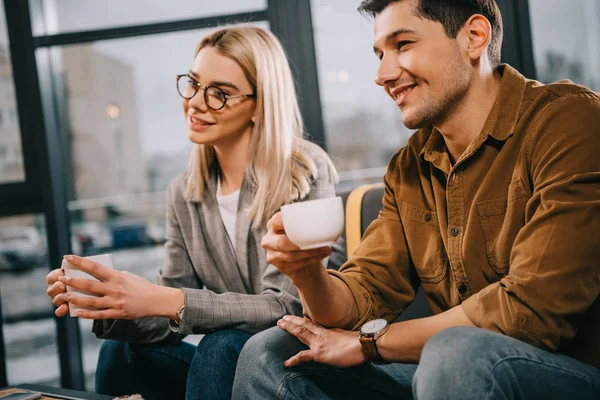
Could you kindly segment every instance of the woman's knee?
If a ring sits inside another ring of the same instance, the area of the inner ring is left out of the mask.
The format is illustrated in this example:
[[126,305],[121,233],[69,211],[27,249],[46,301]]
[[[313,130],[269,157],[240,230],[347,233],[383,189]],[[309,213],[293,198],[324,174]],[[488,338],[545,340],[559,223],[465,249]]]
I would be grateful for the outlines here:
[[102,344],[99,351],[98,366],[98,370],[102,367],[110,365],[112,369],[118,366],[126,366],[130,357],[130,351],[129,344],[125,342],[110,340],[105,340]]
[[227,329],[229,330],[221,330],[205,335],[197,346],[196,353],[196,357],[200,357],[205,358],[214,355],[220,358],[224,356],[237,357],[245,344],[252,335],[252,334],[244,331]]

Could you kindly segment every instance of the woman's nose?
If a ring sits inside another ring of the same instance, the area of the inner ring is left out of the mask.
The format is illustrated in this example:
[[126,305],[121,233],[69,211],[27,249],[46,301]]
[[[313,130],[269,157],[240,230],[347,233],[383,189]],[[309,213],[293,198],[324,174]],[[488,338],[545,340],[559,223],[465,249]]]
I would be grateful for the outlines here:
[[201,88],[199,88],[195,95],[189,100],[189,106],[198,109],[204,112],[206,111],[208,107],[207,106],[204,97],[204,90]]

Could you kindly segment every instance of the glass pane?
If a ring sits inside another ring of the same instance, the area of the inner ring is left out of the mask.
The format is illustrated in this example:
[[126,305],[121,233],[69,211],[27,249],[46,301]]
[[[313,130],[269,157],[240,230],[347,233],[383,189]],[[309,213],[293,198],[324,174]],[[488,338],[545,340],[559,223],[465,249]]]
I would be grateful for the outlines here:
[[[197,43],[212,30],[199,30],[99,42],[90,44],[38,50],[38,57],[50,56],[56,91],[52,100],[58,115],[67,116],[63,132],[67,145],[64,157],[68,186],[73,252],[84,256],[112,252],[115,268],[132,272],[153,282],[164,257],[166,188],[173,178],[186,170],[190,145],[180,98],[176,89],[175,76],[189,70]],[[89,390],[93,388],[93,380],[101,341],[92,334],[90,321],[80,320],[83,345],[84,367]],[[267,29],[267,23],[257,24]]]
[[162,1],[130,0],[29,0],[31,5],[32,9],[42,9],[43,23],[39,24],[34,23],[34,35],[41,35],[110,28],[122,26],[136,25],[198,18],[263,10],[267,8],[266,0],[238,0],[214,1],[171,0],[167,3]]
[[12,385],[23,383],[40,383],[59,386],[59,365],[55,323],[53,319],[53,306],[46,292],[47,286],[44,278],[48,274],[46,235],[43,215],[27,215],[0,219],[0,291],[2,303],[3,329],[7,362],[8,382]]
[[539,81],[550,82],[565,78],[599,91],[600,87],[600,28],[598,24],[600,17],[600,0],[582,0],[578,1],[562,0],[529,0],[531,18],[534,53]]
[[0,184],[5,183],[23,181],[25,177],[23,162],[20,132],[14,86],[8,36],[6,26],[4,7],[4,3],[0,4]]
[[[373,23],[359,14],[355,3],[344,0],[312,0],[314,36],[317,57],[320,88],[328,150],[341,174],[342,181],[354,180],[353,185],[361,178],[370,178],[380,182],[386,168],[376,168],[386,166],[392,155],[405,143],[412,132],[403,126],[400,113],[394,102],[386,95],[383,89],[374,83],[378,61],[372,50],[373,42]],[[365,157],[365,150],[370,156]]]

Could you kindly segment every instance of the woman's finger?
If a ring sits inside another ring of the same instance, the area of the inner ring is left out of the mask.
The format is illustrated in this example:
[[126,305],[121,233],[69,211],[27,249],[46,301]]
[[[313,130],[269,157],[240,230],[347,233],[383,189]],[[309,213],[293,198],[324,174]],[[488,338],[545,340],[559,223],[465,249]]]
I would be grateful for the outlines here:
[[55,315],[62,317],[68,314],[69,312],[69,308],[68,303],[63,303],[62,305],[58,307],[55,311]]
[[53,298],[59,294],[65,292],[66,292],[66,287],[62,282],[58,281],[48,287],[47,292],[48,296],[52,297]]
[[78,307],[102,309],[109,308],[107,298],[103,297],[93,297],[83,296],[76,294],[63,293],[59,297],[71,304],[78,306]]
[[48,285],[51,285],[58,281],[59,277],[64,275],[64,271],[60,268],[53,270],[49,273],[47,274],[46,279]]
[[89,279],[76,278],[65,276],[60,277],[60,282],[68,286],[91,293],[98,295],[104,295],[108,294],[109,289],[105,283],[91,280]]
[[62,296],[62,294],[60,294],[52,298],[52,303],[57,307],[58,307],[65,303],[66,301]]
[[102,281],[108,280],[118,272],[114,270],[97,262],[93,261],[89,259],[73,255],[68,255],[63,258],[71,264]]

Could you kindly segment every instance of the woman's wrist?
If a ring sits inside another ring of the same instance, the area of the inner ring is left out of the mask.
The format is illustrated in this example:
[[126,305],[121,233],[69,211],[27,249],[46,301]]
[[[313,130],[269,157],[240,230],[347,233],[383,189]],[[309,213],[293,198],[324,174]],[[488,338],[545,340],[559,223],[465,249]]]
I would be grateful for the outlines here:
[[178,316],[178,312],[184,304],[184,289],[167,287],[157,285],[157,294],[155,302],[158,308],[157,311],[156,316],[167,318],[173,320],[177,320]]

